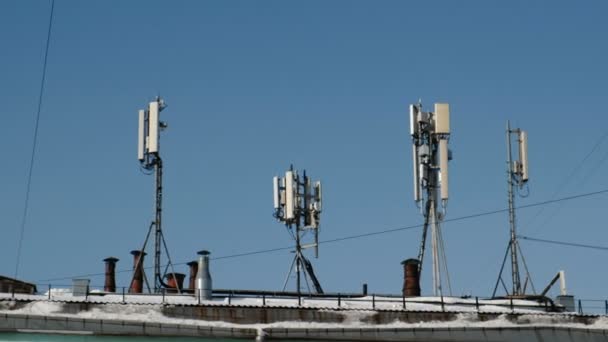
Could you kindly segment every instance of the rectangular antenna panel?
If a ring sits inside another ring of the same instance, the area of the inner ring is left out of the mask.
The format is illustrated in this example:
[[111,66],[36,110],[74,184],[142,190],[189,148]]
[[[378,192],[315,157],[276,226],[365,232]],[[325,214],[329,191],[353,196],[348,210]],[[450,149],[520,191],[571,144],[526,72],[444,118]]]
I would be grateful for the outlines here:
[[143,110],[139,110],[139,116],[138,137],[138,160],[143,162],[144,158],[144,153],[145,153],[144,149],[146,148],[145,143],[145,111]]
[[419,162],[418,151],[417,146],[414,144],[412,145],[413,149],[412,153],[413,159],[413,168],[414,190],[414,200],[417,202],[421,200],[421,192],[419,170],[420,169]]
[[441,139],[439,142],[439,153],[440,163],[441,185],[441,200],[448,200],[449,181],[448,168],[448,154],[449,156],[447,141],[446,139]]
[[449,104],[435,103],[435,134],[450,134],[450,123]]
[[528,171],[528,157],[527,144],[528,146],[527,139],[527,133],[520,130],[519,135],[519,157],[521,165],[521,171],[522,181],[525,182],[529,179]]
[[149,114],[148,145],[148,153],[154,153],[158,152],[159,125],[159,106],[158,102],[154,101],[149,103]]
[[295,204],[296,198],[295,192],[297,184],[295,184],[294,179],[294,175],[293,171],[287,171],[285,177],[285,208],[284,219],[291,220],[295,218]]
[[316,181],[314,186],[315,196],[315,202],[314,206],[316,211],[321,212],[322,210],[322,188],[321,183],[320,181]]
[[279,177],[275,176],[274,178],[273,176],[273,195],[274,205],[274,209],[279,209],[280,207],[280,194]]
[[285,191],[285,178],[279,178],[280,192],[279,198],[280,200],[280,205],[283,206],[285,205],[286,198]]
[[411,135],[416,135],[418,132],[418,122],[417,124],[418,108],[414,105],[410,105],[409,110],[410,108],[410,129]]
[[310,177],[306,176],[304,178],[304,203],[303,207],[307,209],[311,208],[312,207],[313,199],[313,195],[314,195],[311,182]]
[[419,178],[421,183],[422,181],[423,180],[428,180],[428,175],[426,165],[422,164],[419,164]]
[[304,209],[304,226],[307,227],[311,225],[311,217],[310,213],[312,212],[313,200],[312,202],[313,197],[312,193],[310,177],[303,175],[303,191],[304,189],[303,200],[304,202],[302,206]]

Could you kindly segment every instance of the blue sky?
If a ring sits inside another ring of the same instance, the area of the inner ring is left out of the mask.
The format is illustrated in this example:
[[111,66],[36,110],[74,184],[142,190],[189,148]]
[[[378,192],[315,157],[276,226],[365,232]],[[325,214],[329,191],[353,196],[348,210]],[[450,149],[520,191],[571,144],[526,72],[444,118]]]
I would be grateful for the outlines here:
[[[291,245],[291,238],[273,218],[271,177],[284,172],[291,163],[323,182],[325,199],[320,239],[324,240],[422,223],[412,197],[411,154],[407,106],[421,99],[428,110],[434,102],[450,102],[452,122],[449,219],[507,207],[504,128],[507,119],[530,133],[530,196],[516,199],[520,206],[567,195],[606,189],[608,142],[600,139],[608,130],[605,102],[608,77],[605,2],[440,2],[370,1],[206,1],[117,1],[89,2],[56,0],[54,21],[20,275],[31,281],[103,272],[103,257],[119,257],[118,270],[131,268],[130,250],[140,247],[153,214],[153,178],[140,173],[136,158],[137,111],[160,93],[170,106],[161,114],[170,127],[161,138],[165,170],[164,231],[175,263],[191,261],[201,248],[220,256]],[[0,3],[0,101],[2,105],[0,223],[5,247],[0,249],[0,274],[13,275],[50,6],[49,1],[4,1]],[[326,291],[357,292],[365,282],[373,293],[399,293],[402,283],[401,260],[417,255],[421,230],[411,230],[323,245],[314,267]],[[505,213],[443,225],[454,294],[490,295],[508,239],[508,219]],[[550,239],[608,245],[604,216],[608,196],[601,195],[582,199],[518,212],[521,234]],[[586,298],[605,298],[608,275],[597,267],[608,256],[607,252],[521,242],[537,288],[542,288],[559,269],[566,270],[569,290]],[[213,283],[220,288],[280,289],[292,256],[285,251],[212,262]],[[423,276],[423,293],[432,293],[429,273]],[[601,144],[577,170],[577,165],[599,140]],[[93,277],[93,284],[102,285],[103,277]],[[126,273],[119,276],[120,284],[129,281]]]

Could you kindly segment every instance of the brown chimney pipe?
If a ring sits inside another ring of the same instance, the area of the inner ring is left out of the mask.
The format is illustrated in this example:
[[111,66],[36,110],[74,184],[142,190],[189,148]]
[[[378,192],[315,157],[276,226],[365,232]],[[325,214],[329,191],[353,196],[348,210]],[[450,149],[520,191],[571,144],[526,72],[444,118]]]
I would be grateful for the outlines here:
[[104,292],[116,292],[116,288],[115,273],[116,263],[120,259],[113,257],[109,257],[104,259],[105,265],[105,277]]
[[404,296],[411,297],[415,297],[420,296],[421,291],[420,289],[419,266],[420,263],[418,259],[407,259],[401,263],[404,267],[404,283],[402,291]]
[[168,292],[173,293],[175,293],[182,290],[183,288],[183,283],[185,276],[185,274],[181,273],[169,273],[166,275],[167,281],[167,286]]
[[186,264],[190,267],[189,287],[189,289],[194,291],[195,290],[196,278],[198,271],[198,262],[196,261],[192,261]]
[[129,293],[143,293],[143,272],[144,258],[146,254],[145,252],[138,250],[134,250],[130,252],[134,256],[133,265],[133,271],[134,269],[133,277],[129,291]]

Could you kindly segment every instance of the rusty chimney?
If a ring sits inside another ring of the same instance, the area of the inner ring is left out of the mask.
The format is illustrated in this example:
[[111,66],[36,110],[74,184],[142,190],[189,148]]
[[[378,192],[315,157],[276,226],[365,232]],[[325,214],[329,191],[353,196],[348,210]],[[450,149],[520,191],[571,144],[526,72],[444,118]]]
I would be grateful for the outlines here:
[[185,274],[181,273],[169,273],[166,275],[167,281],[167,286],[168,292],[173,293],[180,292],[183,288],[183,283],[185,276]]
[[143,272],[144,258],[146,253],[140,250],[134,250],[130,252],[134,256],[133,265],[133,278],[130,286],[129,293],[142,293],[143,289]]
[[104,259],[105,265],[105,277],[104,292],[116,292],[116,288],[115,273],[116,263],[120,259],[113,257],[109,257]]
[[189,289],[194,291],[195,290],[196,282],[196,278],[198,270],[198,261],[192,261],[186,264],[190,267],[189,287]]
[[404,282],[402,291],[404,296],[409,297],[415,297],[420,296],[421,291],[420,289],[419,266],[420,263],[418,259],[407,259],[401,263],[404,267]]

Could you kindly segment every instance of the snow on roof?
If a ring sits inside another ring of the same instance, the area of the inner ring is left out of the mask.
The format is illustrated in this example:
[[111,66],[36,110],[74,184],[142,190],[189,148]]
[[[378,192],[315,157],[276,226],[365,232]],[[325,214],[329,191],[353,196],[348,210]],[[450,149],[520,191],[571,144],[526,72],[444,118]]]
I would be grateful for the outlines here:
[[[569,326],[590,329],[608,329],[608,317],[600,316],[590,326],[575,322],[571,314],[541,312],[545,306],[533,301],[521,300],[513,300],[513,309],[511,309],[511,300],[479,300],[479,311],[475,299],[451,298],[443,298],[444,306],[441,305],[441,298],[431,297],[406,298],[406,310],[414,312],[451,312],[456,314],[457,319],[450,321],[427,321],[416,323],[411,323],[396,321],[389,324],[376,324],[362,323],[365,318],[383,310],[403,310],[402,298],[386,297],[375,297],[347,298],[341,299],[339,308],[337,298],[302,298],[301,308],[324,310],[340,310],[340,314],[344,315],[344,323],[298,322],[280,322],[265,324],[239,324],[168,317],[162,314],[162,307],[167,304],[180,305],[199,305],[198,301],[195,297],[186,295],[139,295],[129,294],[124,297],[120,294],[91,295],[87,297],[75,296],[68,292],[54,292],[43,295],[14,295],[14,301],[32,301],[17,309],[6,304],[13,301],[13,294],[0,294],[0,313],[73,317],[84,318],[183,324],[220,327],[261,328],[279,327],[284,328],[330,328],[350,326],[373,326],[378,328],[439,327],[492,327],[533,326]],[[229,305],[262,307],[264,299],[266,307],[298,307],[297,298],[290,298],[226,297],[200,302],[204,306],[224,306]],[[72,315],[63,311],[64,302],[84,302],[106,304],[93,307],[89,310]],[[478,313],[499,313],[498,319],[480,321]],[[518,313],[517,320],[507,319],[506,314]]]

